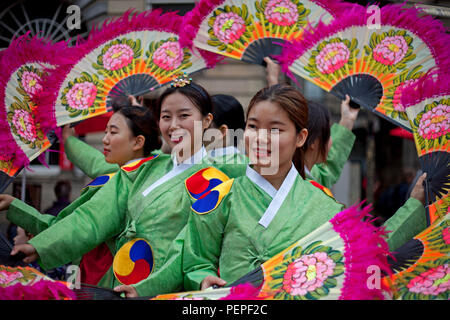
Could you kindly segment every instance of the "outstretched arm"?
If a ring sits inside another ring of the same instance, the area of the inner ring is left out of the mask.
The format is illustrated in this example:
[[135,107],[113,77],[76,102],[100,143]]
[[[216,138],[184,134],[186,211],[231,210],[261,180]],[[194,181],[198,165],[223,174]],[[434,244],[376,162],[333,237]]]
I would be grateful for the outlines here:
[[425,191],[423,186],[423,182],[426,177],[426,173],[424,173],[417,181],[411,193],[410,197],[403,206],[399,208],[395,214],[384,223],[384,225],[388,231],[392,231],[388,235],[388,244],[391,251],[395,250],[421,232],[426,228],[426,213],[424,205],[425,201]]
[[119,233],[122,229],[125,223],[125,216],[129,190],[131,187],[131,183],[127,182],[127,178],[118,173],[105,185],[88,201],[79,207],[70,215],[53,225],[30,240],[29,244],[34,247],[39,258],[41,266],[45,269],[51,269],[70,262],[77,259],[103,242]]

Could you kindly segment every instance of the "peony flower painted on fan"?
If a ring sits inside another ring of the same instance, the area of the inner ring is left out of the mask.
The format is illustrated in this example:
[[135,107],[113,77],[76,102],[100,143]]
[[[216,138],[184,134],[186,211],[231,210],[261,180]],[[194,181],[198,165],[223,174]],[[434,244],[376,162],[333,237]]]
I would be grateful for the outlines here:
[[226,12],[218,15],[215,19],[213,27],[213,31],[216,37],[222,42],[228,44],[234,43],[237,40],[243,35],[246,29],[245,22],[239,15],[233,12]]
[[410,292],[417,293],[425,295],[431,295],[436,296],[444,292],[450,291],[450,268],[448,264],[444,264],[436,267],[431,268],[412,279],[407,285]]
[[418,79],[410,79],[405,81],[405,82],[401,84],[395,89],[393,97],[392,102],[394,109],[395,110],[401,112],[405,112],[405,108],[401,103],[401,93],[404,88],[410,85],[415,85],[418,81]]
[[408,49],[408,45],[403,36],[388,36],[381,41],[373,50],[373,58],[377,61],[385,65],[394,65],[398,63],[406,56]]
[[33,72],[29,71],[24,71],[22,75],[21,84],[27,94],[31,97],[33,97],[33,96],[41,91],[43,87],[40,83],[41,79],[39,75]]
[[23,277],[23,274],[20,272],[14,272],[0,271],[0,285],[7,285],[14,282],[14,281]]
[[[450,227],[445,227],[447,228],[444,228],[442,233],[445,244],[450,245]],[[450,207],[449,208],[450,210]]]
[[418,127],[418,131],[419,135],[426,139],[430,140],[438,138],[438,137],[447,135],[450,131],[450,106],[442,104],[438,104],[437,106],[426,112],[422,116],[419,123]]
[[177,69],[181,65],[183,61],[184,56],[183,51],[179,44],[179,42],[175,41],[167,41],[160,46],[153,54],[153,62],[159,67],[165,70],[169,70],[169,71]]
[[330,74],[336,71],[342,67],[348,62],[350,55],[350,50],[345,44],[341,42],[335,43],[330,43],[325,46],[319,53],[316,57],[315,60],[318,70],[324,74]]
[[129,65],[132,61],[134,56],[134,52],[132,48],[126,44],[115,44],[110,47],[106,52],[103,57],[103,61],[104,67],[108,70],[112,71],[120,69]]
[[31,113],[25,110],[21,109],[15,109],[11,121],[15,128],[18,135],[22,137],[25,140],[29,142],[34,142],[37,138],[36,130],[33,117],[32,117]]
[[333,260],[329,258],[325,252],[316,252],[316,253],[303,256],[289,264],[289,265],[284,276],[283,285],[284,290],[291,295],[304,295],[317,289],[323,286],[325,281],[329,276],[333,275],[335,264]]
[[268,2],[268,3],[264,12],[265,16],[269,22],[279,26],[289,26],[293,25],[297,23],[299,17],[298,12],[297,5],[288,0],[272,0]]
[[81,83],[77,83],[67,92],[66,96],[68,104],[71,108],[78,110],[84,110],[90,107],[94,102],[97,94],[97,90],[96,86],[92,83],[88,82],[83,82]]

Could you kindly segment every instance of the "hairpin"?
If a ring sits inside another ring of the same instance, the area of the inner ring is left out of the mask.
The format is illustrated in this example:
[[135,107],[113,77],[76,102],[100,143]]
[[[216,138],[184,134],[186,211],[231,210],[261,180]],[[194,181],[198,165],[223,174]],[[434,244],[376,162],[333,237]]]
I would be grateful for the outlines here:
[[188,77],[189,76],[185,73],[182,74],[182,75],[172,81],[174,82],[171,83],[171,87],[183,87],[190,84],[192,80],[192,78]]

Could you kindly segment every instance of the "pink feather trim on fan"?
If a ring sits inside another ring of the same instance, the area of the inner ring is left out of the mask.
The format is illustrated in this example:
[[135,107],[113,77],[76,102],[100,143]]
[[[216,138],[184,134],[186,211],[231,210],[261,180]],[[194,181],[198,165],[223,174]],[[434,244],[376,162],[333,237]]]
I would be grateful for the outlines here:
[[221,300],[261,300],[258,296],[261,286],[257,287],[256,287],[249,283],[243,283],[245,284],[240,284],[236,286],[232,287],[230,293],[226,296],[222,298],[218,299]]
[[[61,84],[70,72],[74,66],[90,52],[106,42],[115,38],[120,35],[136,31],[149,30],[162,31],[172,33],[179,35],[180,31],[183,27],[182,23],[183,18],[174,12],[164,13],[160,9],[138,13],[130,10],[118,18],[112,18],[105,21],[100,25],[94,26],[87,40],[79,40],[79,44],[71,49],[68,56],[70,63],[64,65],[53,72],[46,82],[46,86],[47,90],[37,97],[42,118],[39,119],[42,125],[42,128],[45,133],[57,127],[56,119],[54,113],[54,107]],[[207,53],[199,52],[209,68],[213,67],[221,59],[215,54]]]
[[[67,48],[65,42],[60,42],[53,44],[47,39],[38,38],[37,36],[30,38],[28,33],[13,41],[7,49],[3,50],[0,60],[0,68],[2,72],[0,75],[0,86],[3,90],[0,90],[0,129],[2,133],[0,137],[0,152],[5,160],[12,159],[12,164],[16,167],[28,166],[29,160],[23,151],[17,144],[11,133],[7,119],[6,106],[4,105],[7,85],[13,74],[20,67],[28,63],[36,63],[41,65],[44,70],[48,67],[43,65],[44,63],[55,67],[66,64],[71,62],[66,56]],[[36,96],[29,97],[37,104]],[[36,113],[36,119],[40,124],[38,114]],[[42,83],[45,80],[41,79]]]
[[[429,15],[419,16],[419,14],[423,14],[423,10],[415,8],[405,8],[401,5],[386,5],[380,9],[381,25],[387,25],[407,29],[421,39],[427,45],[436,61],[440,73],[447,73],[450,69],[450,62],[447,45],[450,43],[450,35],[446,33],[445,28],[441,22]],[[285,43],[283,51],[281,55],[277,57],[282,66],[282,70],[292,77],[289,67],[294,61],[314,46],[321,40],[346,29],[353,26],[366,26],[372,13],[368,12],[368,8],[359,6],[355,6],[338,19],[327,25],[321,22],[314,28],[308,27],[302,40],[290,43]]]
[[[202,0],[196,4],[193,10],[192,10],[185,15],[183,23],[183,28],[180,35],[180,45],[192,48],[193,46],[193,41],[197,34],[203,20],[218,6],[224,3],[226,0]],[[324,9],[328,9],[333,16],[336,17],[342,12],[353,6],[354,5],[340,0],[314,0],[313,2]]]
[[447,74],[436,74],[436,72],[431,72],[420,78],[420,79],[412,85],[405,87],[402,91],[401,102],[406,108],[415,105],[420,102],[430,98],[441,96],[450,95],[450,76]]
[[334,217],[330,221],[334,229],[341,237],[345,243],[344,257],[346,266],[345,277],[342,292],[339,298],[341,300],[354,300],[385,299],[380,288],[369,288],[368,281],[370,267],[377,267],[379,271],[383,271],[389,274],[391,273],[387,259],[389,252],[388,244],[384,238],[387,233],[384,227],[380,228],[373,225],[371,220],[363,220],[372,216],[369,213],[372,209],[371,205],[365,207],[360,210],[358,208],[362,203],[358,206],[355,205],[339,213]]
[[68,299],[75,300],[76,296],[74,292],[68,288],[65,284],[55,281],[41,280],[31,285],[24,285],[20,283],[7,287],[0,287],[0,300],[53,300]]

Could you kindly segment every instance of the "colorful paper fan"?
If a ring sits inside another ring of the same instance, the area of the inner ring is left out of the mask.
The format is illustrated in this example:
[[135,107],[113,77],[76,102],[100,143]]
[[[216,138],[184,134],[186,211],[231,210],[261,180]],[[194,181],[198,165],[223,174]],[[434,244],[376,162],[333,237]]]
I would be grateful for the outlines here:
[[218,60],[217,56],[210,53],[196,52],[180,46],[178,39],[179,32],[182,27],[182,17],[174,13],[162,14],[160,10],[137,13],[127,12],[119,18],[106,21],[100,29],[94,29],[86,42],[71,49],[71,62],[51,74],[46,83],[47,90],[39,98],[39,113],[44,132],[65,124],[75,122],[98,115],[106,113],[111,105],[111,99],[117,96],[142,95],[174,79],[182,73],[191,74],[207,67],[212,67]]
[[115,292],[114,290],[85,284],[81,284],[79,288],[73,289],[77,300],[259,300],[257,296],[260,289],[248,284],[241,284],[234,287],[228,287],[212,290],[195,291],[175,293],[166,294],[162,294],[155,297],[143,297],[129,298],[123,297],[121,293]]
[[450,57],[446,43],[450,43],[450,38],[441,22],[429,16],[423,15],[419,9],[406,9],[399,5],[386,5],[380,9],[379,16],[381,20],[380,25],[368,25],[369,21],[373,21],[372,13],[364,8],[357,6],[335,20],[327,26],[321,23],[317,27],[307,31],[302,40],[291,44],[287,43],[279,60],[285,72],[292,76],[297,75],[315,84],[343,100],[347,93],[354,102],[367,109],[410,131],[410,125],[400,99],[402,90],[434,68],[439,73],[444,74],[449,71]]
[[406,109],[406,113],[409,118],[420,163],[423,171],[427,173],[426,184],[426,190],[427,204],[430,205],[436,202],[434,214],[428,215],[430,224],[434,222],[439,216],[441,206],[438,202],[448,195],[450,187],[450,75],[437,75],[432,73],[425,77],[421,78],[416,84],[406,87],[403,92],[402,99],[402,103]]
[[53,44],[47,40],[35,37],[31,38],[27,34],[12,42],[8,48],[2,51],[0,62],[1,69],[0,78],[0,191],[3,191],[23,167],[28,165],[30,161],[40,156],[44,151],[50,147],[51,143],[42,130],[36,114],[37,110],[36,97],[44,88],[43,81],[46,73],[45,69],[57,68],[60,64],[67,63],[65,56],[67,49],[64,43]]
[[389,288],[393,293],[394,299],[411,300],[433,300],[437,299],[448,300],[450,296],[450,215],[447,214],[439,220],[408,242],[393,252],[393,257],[390,261],[394,273],[387,277],[383,278],[383,285]]
[[200,0],[192,11],[185,16],[185,26],[181,36],[181,42],[190,47],[195,46],[202,49],[251,63],[262,64],[265,56],[278,55],[281,51],[283,43],[302,36],[304,28],[309,24],[316,25],[320,18],[328,23],[343,10],[351,5],[335,0]]
[[29,267],[9,267],[0,265],[0,300],[62,300],[75,299],[76,297],[74,293],[68,287],[67,283],[59,281],[55,281],[33,268]]
[[[333,299],[382,299],[390,293],[370,285],[370,270],[389,272],[387,257],[388,250],[386,242],[383,237],[385,233],[382,229],[374,227],[369,221],[362,221],[368,214],[370,206],[360,210],[355,206],[338,213],[334,218],[264,263],[258,268],[228,286],[233,288],[246,283],[258,288],[258,293],[253,295],[253,299],[300,300]],[[221,289],[171,294],[157,296],[155,299],[219,299],[230,293],[225,288]]]

